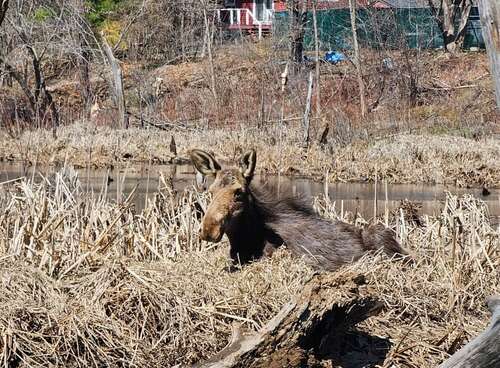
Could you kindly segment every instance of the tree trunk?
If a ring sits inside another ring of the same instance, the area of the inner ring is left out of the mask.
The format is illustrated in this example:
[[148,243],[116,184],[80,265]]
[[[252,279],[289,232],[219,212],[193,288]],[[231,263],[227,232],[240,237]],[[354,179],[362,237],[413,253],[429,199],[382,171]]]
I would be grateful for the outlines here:
[[0,0],[0,26],[1,26],[4,20],[8,9],[9,1],[10,0]]
[[91,115],[92,103],[92,91],[90,81],[90,70],[89,61],[90,55],[85,45],[82,45],[82,52],[78,60],[79,74],[80,92],[83,102],[83,113],[86,120],[90,120]]
[[125,129],[128,129],[128,116],[126,108],[126,104],[124,95],[122,70],[118,60],[114,56],[113,52],[106,39],[104,35],[101,32],[101,38],[106,58],[110,66],[112,73],[113,80],[112,84],[113,88],[113,95],[119,112],[120,126]]
[[315,65],[316,73],[316,116],[321,116],[321,110],[320,87],[320,67],[319,44],[318,30],[317,21],[317,0],[313,0],[312,7],[313,17],[314,38],[315,46],[315,55],[316,61]]
[[470,1],[464,0],[461,7],[460,8],[460,21],[457,30],[455,40],[456,47],[460,49],[461,48],[463,47],[463,42],[465,38],[465,36],[466,28],[472,6],[472,1]]
[[33,95],[35,103],[35,111],[38,126],[41,126],[42,122],[45,123],[45,116],[47,112],[47,109],[50,109],[51,117],[51,121],[53,137],[56,138],[56,131],[59,124],[59,114],[51,95],[46,86],[45,81],[41,67],[41,62],[34,48],[30,46],[25,39],[26,48],[31,56],[35,82],[35,90]]
[[355,0],[349,0],[350,14],[353,39],[354,56],[355,54],[354,62],[356,69],[359,89],[361,112],[362,117],[364,117],[366,113],[365,90],[364,82],[363,81],[361,65],[359,48],[357,35],[356,20],[356,5]]
[[54,102],[50,93],[46,88],[44,83],[43,89],[44,93],[44,97],[47,102],[48,106],[49,107],[51,112],[52,132],[53,139],[56,139],[57,135],[57,129],[60,125],[59,112]]
[[213,35],[212,30],[213,29],[212,24],[209,20],[206,7],[208,5],[204,4],[203,10],[206,36],[206,44],[209,61],[210,71],[211,90],[214,98],[214,102],[218,105],[218,98],[216,80],[214,62],[212,50],[212,39]]
[[290,20],[290,26],[289,30],[290,36],[290,60],[292,67],[291,71],[295,70],[297,64],[301,64],[303,61],[303,56],[304,48],[303,43],[305,27],[307,20],[307,1],[303,0],[290,0],[288,4]]
[[83,102],[83,115],[85,119],[89,121],[91,118],[93,99],[93,95],[90,80],[90,60],[91,56],[90,47],[88,43],[84,31],[87,27],[85,20],[86,12],[87,10],[84,1],[80,0],[75,4],[78,16],[75,22],[76,26],[76,29],[73,36],[78,46],[80,52],[77,56],[77,63],[81,97]]
[[451,4],[448,0],[443,0],[442,3],[442,27],[441,25],[442,30],[444,45],[446,50],[450,52],[454,53],[456,46],[454,42],[455,38],[454,21],[452,13]]
[[490,297],[488,303],[489,308],[492,313],[492,317],[491,322],[487,329],[477,337],[470,342],[441,365],[440,368],[471,368],[475,367],[488,368],[496,368],[500,367],[500,296]]
[[306,105],[303,120],[304,145],[307,147],[309,143],[310,137],[310,117],[311,103],[314,80],[313,77],[313,72],[311,71],[309,72],[308,87],[306,102]]
[[[439,2],[440,6],[438,8],[434,0],[428,0],[429,6],[442,32],[444,46],[445,50],[451,53],[454,53],[462,46],[465,34],[467,23],[472,5],[472,0],[443,0]],[[459,19],[458,25],[456,28],[457,19]]]
[[209,368],[244,368],[294,367],[314,366],[327,357],[335,363],[341,346],[348,339],[346,332],[353,334],[352,326],[377,313],[382,306],[369,288],[363,287],[364,276],[351,273],[322,273],[313,277],[305,286],[300,294],[282,308],[278,314],[257,333],[244,334],[233,325],[233,336],[228,346],[208,361],[194,367]]
[[497,0],[479,0],[479,6],[483,35],[485,42],[487,51],[489,58],[491,71],[496,93],[496,100],[497,110],[500,111],[500,5]]

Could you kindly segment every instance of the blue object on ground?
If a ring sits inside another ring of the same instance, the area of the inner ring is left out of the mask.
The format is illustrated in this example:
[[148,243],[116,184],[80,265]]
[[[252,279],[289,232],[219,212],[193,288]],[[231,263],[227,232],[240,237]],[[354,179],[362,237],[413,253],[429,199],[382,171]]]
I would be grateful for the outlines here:
[[328,51],[330,52],[326,52],[324,58],[325,61],[334,64],[336,64],[342,61],[346,61],[348,59],[347,58],[343,53],[335,51]]
[[382,65],[384,69],[389,70],[395,69],[394,68],[395,66],[393,61],[389,56],[388,58],[384,58],[382,61]]

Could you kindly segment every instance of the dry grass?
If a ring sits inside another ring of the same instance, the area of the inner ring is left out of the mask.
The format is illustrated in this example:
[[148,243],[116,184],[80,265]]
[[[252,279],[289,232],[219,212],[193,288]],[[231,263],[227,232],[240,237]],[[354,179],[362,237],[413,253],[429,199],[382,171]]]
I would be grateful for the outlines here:
[[35,184],[24,181],[7,191],[2,187],[0,226],[0,288],[0,334],[7,339],[0,343],[1,359],[7,366],[13,365],[46,367],[50,365],[63,366],[169,366],[181,362],[192,362],[209,356],[225,345],[233,321],[243,322],[250,328],[258,328],[299,290],[303,280],[312,272],[300,262],[292,262],[291,256],[285,252],[279,257],[258,263],[239,272],[229,273],[225,246],[209,250],[197,238],[199,223],[195,211],[196,205],[204,207],[206,197],[189,190],[177,197],[165,186],[143,212],[137,213],[125,203],[117,205],[83,195],[72,170],[67,170],[48,182]]
[[[490,319],[490,314],[485,305],[485,297],[500,293],[500,228],[494,229],[489,222],[487,205],[469,195],[462,197],[448,195],[440,215],[436,217],[422,216],[423,223],[420,227],[406,220],[403,211],[389,222],[395,225],[402,242],[413,254],[416,261],[414,266],[403,271],[398,263],[379,257],[368,257],[347,268],[364,273],[386,307],[384,313],[364,321],[359,329],[370,334],[389,338],[393,344],[383,367],[435,367],[485,328]],[[324,215],[337,216],[333,209],[321,201],[320,206]]]
[[[299,291],[312,272],[306,265],[283,250],[271,258],[245,267],[237,272],[227,273],[227,244],[214,248],[198,241],[199,215],[196,209],[206,207],[207,197],[192,190],[175,195],[163,179],[158,196],[139,213],[125,200],[120,204],[109,203],[98,197],[84,194],[73,171],[67,168],[60,173],[37,184],[24,180],[12,186],[0,186],[0,335],[0,361],[6,366],[171,366],[178,363],[190,363],[209,356],[225,346],[230,336],[232,322],[242,322],[246,328],[255,329],[263,325],[288,300]],[[490,225],[484,203],[471,197],[460,198],[448,196],[440,216],[434,218],[424,217],[422,228],[407,220],[403,211],[389,220],[405,247],[413,252],[417,264],[407,269],[380,256],[368,257],[347,268],[366,274],[369,285],[374,288],[386,307],[381,314],[362,323],[360,328],[370,334],[389,338],[392,345],[384,366],[434,367],[484,327],[489,319],[484,303],[485,296],[499,292],[500,246],[500,231]],[[332,204],[318,198],[315,204],[322,216],[339,217]]]
[[11,139],[0,132],[0,146],[1,158],[7,160],[21,160],[33,164],[60,164],[67,162],[79,167],[100,167],[126,165],[141,163],[169,163],[177,159],[169,150],[171,135],[176,139],[179,157],[187,159],[187,151],[196,147],[216,152],[219,159],[232,161],[249,147],[255,147],[258,153],[260,170],[267,173],[300,174],[320,179],[327,175],[330,181],[373,181],[376,176],[391,183],[445,183],[461,186],[486,184],[495,188],[500,182],[500,141],[496,138],[486,138],[481,141],[461,137],[408,134],[401,134],[383,138],[372,137],[368,140],[355,140],[346,146],[331,137],[328,145],[322,146],[315,142],[306,150],[301,148],[301,133],[292,123],[281,128],[275,125],[262,128],[238,126],[227,128],[174,129],[168,132],[163,131],[134,129],[120,130],[81,124],[61,128],[58,139],[54,140],[50,132],[38,131],[24,132],[19,138]]

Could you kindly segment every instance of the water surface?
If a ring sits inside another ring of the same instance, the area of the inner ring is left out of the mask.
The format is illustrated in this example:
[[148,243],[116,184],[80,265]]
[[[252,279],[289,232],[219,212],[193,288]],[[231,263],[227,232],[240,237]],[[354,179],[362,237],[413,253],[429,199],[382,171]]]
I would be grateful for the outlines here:
[[[457,188],[452,186],[417,184],[390,184],[380,183],[376,186],[372,183],[332,183],[327,186],[323,183],[300,177],[280,177],[274,176],[257,176],[254,180],[258,183],[266,183],[279,189],[280,193],[287,194],[301,195],[309,197],[327,194],[331,200],[336,202],[337,208],[352,212],[359,212],[364,218],[371,218],[374,214],[376,192],[378,215],[383,214],[386,209],[391,210],[397,208],[401,201],[405,199],[421,203],[422,207],[419,213],[432,215],[440,212],[446,191],[458,195],[471,194],[487,203],[493,221],[498,224],[500,217],[500,189],[490,189],[491,194],[483,197],[482,188]],[[135,196],[133,200],[135,205],[139,210],[144,208],[147,199],[152,197],[158,188],[160,173],[174,178],[174,186],[178,191],[195,184],[195,174],[191,165],[161,165],[151,166],[145,165],[112,170],[104,169],[77,169],[84,190],[107,194],[108,199],[120,202],[137,186]],[[48,167],[38,168],[30,167],[26,168],[19,164],[5,164],[0,164],[0,183],[25,176],[41,179],[40,174],[47,176],[53,175],[58,168]]]

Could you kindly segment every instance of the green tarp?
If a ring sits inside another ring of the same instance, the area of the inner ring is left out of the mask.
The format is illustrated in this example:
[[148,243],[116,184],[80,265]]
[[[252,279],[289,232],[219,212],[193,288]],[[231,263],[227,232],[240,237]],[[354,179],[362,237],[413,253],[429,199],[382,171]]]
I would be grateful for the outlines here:
[[[367,47],[392,49],[413,48],[438,48],[443,46],[443,41],[439,27],[428,8],[406,8],[402,9],[357,9],[358,36],[360,44]],[[349,9],[318,10],[317,15],[319,39],[323,50],[341,50],[350,48],[352,36]],[[473,8],[468,22],[464,44],[465,50],[474,47],[484,48],[484,44],[477,8]],[[285,38],[288,32],[288,12],[276,12],[273,30],[278,37],[282,36]],[[312,13],[308,13],[308,24],[304,42],[306,49],[313,49]]]

